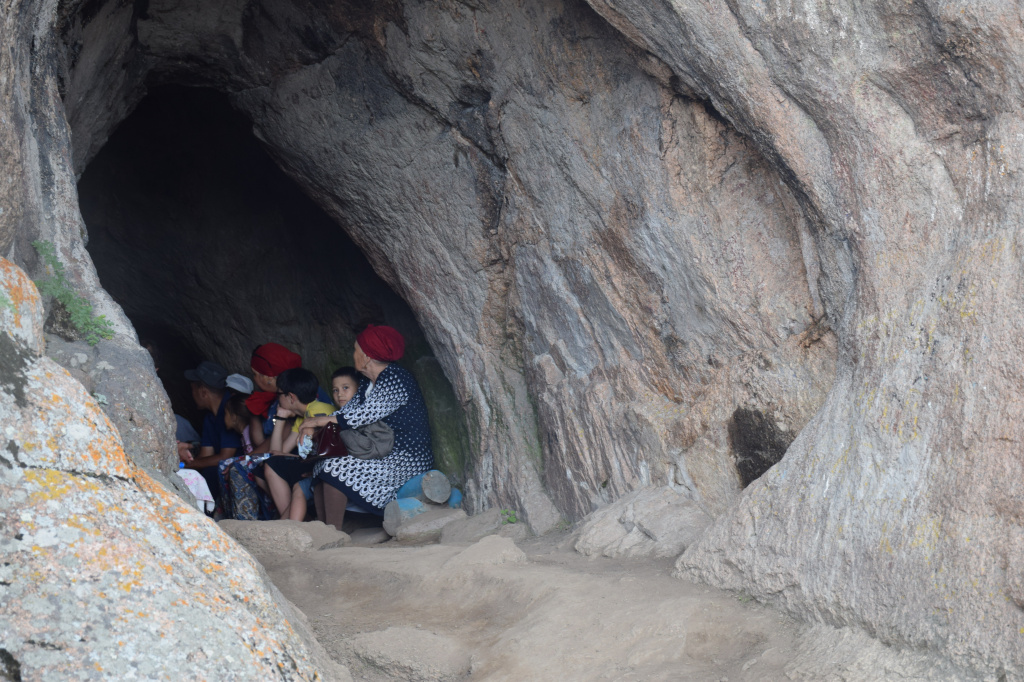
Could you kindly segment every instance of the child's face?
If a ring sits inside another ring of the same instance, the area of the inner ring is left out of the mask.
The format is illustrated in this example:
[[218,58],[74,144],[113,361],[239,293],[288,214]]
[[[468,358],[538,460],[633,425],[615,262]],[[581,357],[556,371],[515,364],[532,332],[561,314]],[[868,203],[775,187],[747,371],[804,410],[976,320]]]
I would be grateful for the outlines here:
[[351,377],[345,375],[340,377],[335,377],[332,381],[332,394],[334,402],[340,407],[344,406],[348,402],[354,397],[357,389],[357,382]]

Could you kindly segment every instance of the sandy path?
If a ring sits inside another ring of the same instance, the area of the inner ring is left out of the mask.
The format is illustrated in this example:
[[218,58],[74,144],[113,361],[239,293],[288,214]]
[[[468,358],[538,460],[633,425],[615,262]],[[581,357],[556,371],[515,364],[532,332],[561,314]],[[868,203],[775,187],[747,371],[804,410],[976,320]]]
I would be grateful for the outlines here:
[[257,554],[276,586],[307,615],[314,631],[330,655],[349,667],[355,680],[730,680],[815,680],[962,679],[962,675],[923,655],[894,651],[857,631],[799,624],[775,610],[711,588],[672,577],[672,561],[589,559],[572,552],[566,535],[532,540],[515,545],[505,538],[490,537],[475,545],[404,547],[387,545],[293,552],[263,550]]

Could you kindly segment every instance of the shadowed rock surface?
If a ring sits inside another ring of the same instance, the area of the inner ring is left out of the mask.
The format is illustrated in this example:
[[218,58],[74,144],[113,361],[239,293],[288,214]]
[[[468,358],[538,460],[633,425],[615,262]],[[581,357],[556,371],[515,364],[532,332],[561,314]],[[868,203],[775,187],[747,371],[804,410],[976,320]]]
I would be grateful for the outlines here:
[[[281,343],[301,354],[304,366],[315,372],[329,391],[331,373],[338,367],[351,365],[355,333],[368,323],[394,325],[406,338],[406,352],[400,363],[415,375],[423,391],[433,429],[436,464],[461,483],[469,455],[462,409],[408,306],[383,283],[344,231],[280,171],[252,135],[245,118],[232,111],[224,95],[204,89],[168,87],[156,90],[133,112],[90,165],[78,184],[82,212],[89,235],[89,247],[104,287],[123,308],[143,338],[154,343],[161,362],[159,374],[178,412],[200,424],[202,417],[194,412],[190,387],[182,374],[204,358],[214,359],[231,371],[249,375],[251,351],[266,340]],[[188,349],[188,358],[178,358],[177,348]]]

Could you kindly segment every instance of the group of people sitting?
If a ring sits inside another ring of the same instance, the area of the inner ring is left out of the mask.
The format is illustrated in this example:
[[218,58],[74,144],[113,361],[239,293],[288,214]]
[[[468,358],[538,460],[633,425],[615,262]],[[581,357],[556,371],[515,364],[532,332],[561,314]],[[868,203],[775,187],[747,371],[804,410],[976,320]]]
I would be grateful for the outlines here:
[[[302,367],[301,357],[278,343],[267,343],[253,350],[251,361],[252,379],[239,374],[230,375],[220,364],[207,360],[186,373],[196,405],[206,413],[200,434],[179,416],[178,453],[183,469],[199,472],[212,500],[215,518],[250,520],[289,519],[303,521],[314,513],[317,519],[341,529],[346,510],[379,515],[405,481],[432,468],[433,456],[426,406],[415,378],[397,363],[404,353],[404,338],[392,327],[371,325],[356,337],[352,366],[336,369],[331,378],[331,396],[327,395],[312,372]],[[342,443],[331,447],[329,456],[322,456],[323,430],[327,425]]]

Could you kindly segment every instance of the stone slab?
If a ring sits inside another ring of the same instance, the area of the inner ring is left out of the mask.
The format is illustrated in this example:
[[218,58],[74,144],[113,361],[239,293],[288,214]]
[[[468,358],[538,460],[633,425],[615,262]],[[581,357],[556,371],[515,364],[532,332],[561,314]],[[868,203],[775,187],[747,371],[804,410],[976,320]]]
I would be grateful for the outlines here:
[[433,542],[440,539],[443,529],[448,524],[466,518],[466,513],[460,509],[455,510],[445,507],[436,507],[402,523],[397,530],[395,537],[399,542],[410,544]]
[[693,500],[667,487],[638,490],[593,513],[584,520],[578,534],[574,549],[587,556],[628,557],[673,557],[679,555],[700,536],[712,520]]

